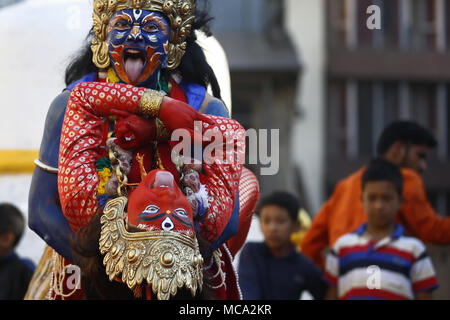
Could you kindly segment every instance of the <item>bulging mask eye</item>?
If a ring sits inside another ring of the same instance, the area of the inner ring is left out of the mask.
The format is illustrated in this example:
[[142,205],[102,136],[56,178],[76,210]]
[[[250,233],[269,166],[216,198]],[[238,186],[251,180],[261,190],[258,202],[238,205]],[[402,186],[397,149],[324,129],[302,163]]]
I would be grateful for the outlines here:
[[189,218],[186,211],[182,208],[179,208],[174,210],[175,213],[182,218],[186,219],[190,219]]
[[147,206],[143,212],[145,214],[150,214],[148,215],[157,214],[159,212],[160,208],[158,206],[152,205],[148,205],[150,206]]

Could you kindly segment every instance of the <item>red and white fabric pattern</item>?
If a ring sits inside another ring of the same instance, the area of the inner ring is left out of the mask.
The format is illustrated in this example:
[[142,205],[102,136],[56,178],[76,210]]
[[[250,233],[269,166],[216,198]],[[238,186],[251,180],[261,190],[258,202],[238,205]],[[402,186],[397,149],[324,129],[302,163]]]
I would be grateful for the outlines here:
[[[113,115],[113,108],[135,114],[139,114],[139,102],[146,89],[123,84],[87,82],[78,84],[72,91],[66,111],[61,135],[59,159],[58,188],[63,212],[74,232],[88,223],[99,207],[96,193],[99,183],[95,162],[106,154],[106,140],[109,128],[109,116]],[[226,157],[226,162],[216,158],[211,164],[203,163],[204,174],[200,175],[201,184],[206,185],[209,198],[209,207],[201,226],[200,232],[207,240],[212,242],[218,238],[226,226],[233,210],[239,186],[239,181],[243,165],[241,160],[245,155],[245,132],[237,121],[214,116],[204,115],[212,120],[212,124],[203,123],[203,132],[210,129],[225,136],[233,137],[220,145]]]

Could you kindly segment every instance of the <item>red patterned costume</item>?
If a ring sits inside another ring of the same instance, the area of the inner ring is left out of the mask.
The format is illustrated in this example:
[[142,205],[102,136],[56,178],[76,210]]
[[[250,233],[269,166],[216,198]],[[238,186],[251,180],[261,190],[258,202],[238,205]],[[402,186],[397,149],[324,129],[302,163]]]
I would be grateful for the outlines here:
[[[100,234],[99,253],[104,256],[103,264],[111,282],[120,282],[129,287],[137,298],[151,298],[150,288],[159,299],[167,299],[176,295],[178,289],[187,288],[194,295],[203,282],[203,274],[207,277],[212,299],[241,299],[236,273],[232,265],[232,260],[245,241],[259,194],[257,178],[243,166],[245,151],[245,131],[237,121],[230,119],[225,107],[219,99],[207,95],[205,87],[212,82],[198,79],[216,79],[203,55],[194,50],[201,50],[190,31],[195,17],[195,0],[94,0],[94,37],[92,41],[93,62],[100,71],[74,78],[68,87],[70,93],[61,125],[58,165],[57,185],[63,220],[57,207],[33,215],[45,215],[37,229],[51,247],[44,255],[27,296],[32,299],[40,298],[75,299],[86,298],[85,288],[73,289],[69,283],[72,262],[67,231],[59,232],[47,221],[65,220],[74,234],[89,230],[101,212],[101,230],[94,230]],[[201,165],[179,164],[183,152],[176,151],[178,141],[170,141],[170,134],[180,129],[189,134],[189,142],[201,148]],[[190,72],[183,69],[182,57],[190,50],[187,61],[202,70],[197,80],[187,83],[182,78]],[[210,245],[200,256],[197,236]],[[35,184],[50,178],[39,173]],[[41,208],[39,196],[34,198],[35,208]],[[146,177],[152,177],[152,185],[145,187]],[[42,290],[49,281],[50,293]],[[142,104],[147,98],[148,103],[143,110]],[[174,153],[178,153],[178,161],[173,160]],[[208,148],[213,151],[207,155]]]
[[[108,116],[112,116],[111,103],[118,109],[138,114],[138,102],[146,89],[122,84],[90,83],[80,83],[72,92],[66,112],[61,138],[60,158],[59,190],[63,211],[74,231],[77,232],[80,227],[87,224],[98,209],[98,201],[95,194],[99,184],[95,162],[105,155],[106,138],[109,127]],[[201,175],[201,181],[208,188],[210,206],[205,217],[203,235],[207,241],[213,241],[220,235],[229,219],[233,210],[239,184],[242,168],[242,164],[237,161],[245,152],[245,131],[236,120],[206,115],[214,124],[203,123],[204,130],[212,129],[226,135],[236,135],[234,153],[227,155],[227,159],[230,164],[212,165],[204,164],[203,168],[205,173]],[[215,199],[221,199],[219,208]]]
[[[111,104],[115,109],[135,114],[139,112],[138,103],[146,89],[123,84],[101,83],[97,82],[91,83],[84,82],[76,86],[72,91],[66,111],[61,138],[58,181],[60,197],[64,214],[75,232],[88,223],[99,207],[96,191],[99,185],[99,179],[95,165],[96,161],[106,155],[106,139],[110,124],[109,117],[114,115]],[[209,164],[203,163],[204,173],[200,173],[200,181],[207,187],[209,205],[204,219],[200,224],[200,234],[207,240],[213,243],[223,231],[231,217],[240,181],[243,166],[239,161],[245,153],[245,132],[237,121],[220,117],[205,115],[212,123],[203,123],[203,129],[218,132],[225,136],[230,135],[234,136],[232,153],[228,153],[226,160],[229,164],[219,163]],[[241,231],[240,236],[231,240],[232,254],[224,245],[221,249],[222,259],[226,262],[223,266],[224,271],[228,276],[231,288],[236,281],[231,265],[232,257],[241,247],[250,226],[251,211],[243,211],[250,209],[245,202],[246,206],[240,210],[249,214],[240,216]],[[169,148],[163,145],[158,147],[163,162],[163,166],[174,171],[174,167],[170,161]],[[256,203],[245,193],[240,197],[254,209]],[[227,298],[227,294],[223,287],[219,287],[217,297]],[[237,299],[236,288],[231,291],[231,298]],[[248,172],[246,181],[251,181],[252,176]],[[203,147],[207,146],[208,142],[204,141]],[[227,146],[223,144],[224,152]]]

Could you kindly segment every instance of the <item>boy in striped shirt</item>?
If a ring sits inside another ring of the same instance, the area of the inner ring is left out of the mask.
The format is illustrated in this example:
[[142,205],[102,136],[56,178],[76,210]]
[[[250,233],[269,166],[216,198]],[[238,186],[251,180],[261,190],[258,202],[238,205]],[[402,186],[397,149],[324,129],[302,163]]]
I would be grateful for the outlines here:
[[393,164],[384,160],[372,160],[364,173],[362,179],[362,204],[368,221],[353,233],[344,235],[337,240],[327,257],[326,264],[325,277],[330,286],[327,295],[327,299],[388,299],[392,300],[407,299],[431,299],[431,292],[438,287],[438,283],[431,260],[428,256],[424,245],[420,240],[403,235],[403,228],[395,223],[396,214],[401,209],[403,184],[402,176],[398,168]]

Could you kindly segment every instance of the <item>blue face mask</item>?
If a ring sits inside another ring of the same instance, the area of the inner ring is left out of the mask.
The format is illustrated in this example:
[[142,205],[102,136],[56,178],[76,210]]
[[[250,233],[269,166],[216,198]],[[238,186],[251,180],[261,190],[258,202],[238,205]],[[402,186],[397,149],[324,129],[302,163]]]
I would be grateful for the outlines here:
[[109,55],[113,64],[112,66],[120,80],[122,82],[144,87],[155,88],[157,84],[158,80],[159,71],[167,66],[167,59],[170,35],[170,26],[165,17],[161,13],[146,10],[132,9],[118,11],[112,18],[108,27]]

